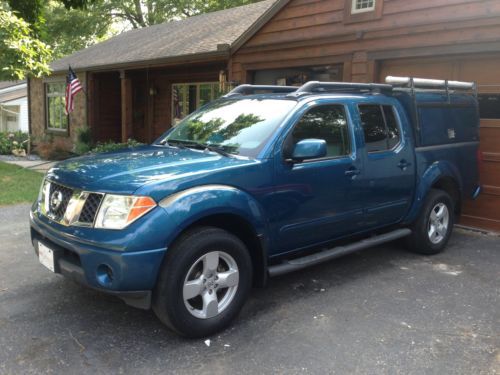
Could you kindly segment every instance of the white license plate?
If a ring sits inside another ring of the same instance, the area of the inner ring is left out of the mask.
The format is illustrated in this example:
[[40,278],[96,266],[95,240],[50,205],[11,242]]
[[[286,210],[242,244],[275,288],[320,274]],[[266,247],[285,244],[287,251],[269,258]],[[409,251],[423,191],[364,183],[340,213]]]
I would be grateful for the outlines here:
[[53,272],[55,272],[54,261],[54,254],[53,250],[46,246],[42,243],[38,241],[38,249],[39,259],[40,263]]

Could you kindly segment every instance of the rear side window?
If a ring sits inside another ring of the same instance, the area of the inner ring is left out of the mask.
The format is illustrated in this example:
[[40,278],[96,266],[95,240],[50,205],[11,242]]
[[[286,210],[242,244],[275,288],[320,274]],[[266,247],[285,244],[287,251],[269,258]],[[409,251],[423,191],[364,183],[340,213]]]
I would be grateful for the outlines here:
[[400,130],[398,122],[395,115],[393,106],[385,105],[360,105],[359,110],[361,122],[364,133],[365,145],[368,153],[388,150],[392,149],[400,143]]
[[348,132],[348,126],[347,119],[344,107],[339,105],[323,105],[311,109],[302,117],[293,130],[292,135],[293,145],[304,139],[321,139],[326,141],[327,145],[327,156],[329,158],[348,155],[350,152],[350,144]]

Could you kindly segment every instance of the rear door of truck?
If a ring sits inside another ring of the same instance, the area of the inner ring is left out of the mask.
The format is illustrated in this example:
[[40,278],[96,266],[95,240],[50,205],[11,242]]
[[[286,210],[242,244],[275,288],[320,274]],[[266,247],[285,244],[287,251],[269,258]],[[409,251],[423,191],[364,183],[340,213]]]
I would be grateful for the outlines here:
[[398,102],[390,97],[369,97],[369,101],[358,103],[353,107],[359,122],[364,146],[360,151],[364,160],[364,173],[363,177],[365,193],[364,198],[364,225],[366,229],[381,227],[399,222],[405,217],[412,202],[415,185],[415,158],[411,130],[403,108]]

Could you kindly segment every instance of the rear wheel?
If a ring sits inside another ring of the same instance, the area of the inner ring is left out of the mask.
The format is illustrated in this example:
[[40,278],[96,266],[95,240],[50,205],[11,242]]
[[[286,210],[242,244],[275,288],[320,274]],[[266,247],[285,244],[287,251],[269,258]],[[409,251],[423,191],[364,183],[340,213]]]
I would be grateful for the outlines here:
[[204,337],[217,332],[228,326],[242,308],[251,287],[252,271],[251,259],[245,246],[237,237],[221,229],[209,227],[200,227],[185,233],[168,251],[167,256],[162,266],[161,272],[154,295],[153,308],[160,320],[172,329],[185,336],[192,337]]
[[441,190],[432,189],[428,194],[420,215],[412,227],[412,235],[408,237],[407,244],[411,250],[420,253],[430,255],[439,253],[445,248],[451,236],[454,223],[454,206],[453,201],[447,193]]

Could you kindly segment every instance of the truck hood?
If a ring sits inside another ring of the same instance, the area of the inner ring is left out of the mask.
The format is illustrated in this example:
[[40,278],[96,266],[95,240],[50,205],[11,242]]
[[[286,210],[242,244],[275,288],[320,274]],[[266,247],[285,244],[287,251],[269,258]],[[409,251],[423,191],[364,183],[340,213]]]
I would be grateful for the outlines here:
[[144,146],[138,148],[74,158],[58,163],[48,171],[47,177],[54,181],[64,185],[90,191],[130,194],[146,184],[164,180],[168,181],[212,173],[219,170],[255,163],[255,161],[242,158],[230,158],[209,151],[186,149],[181,149],[165,146]]

